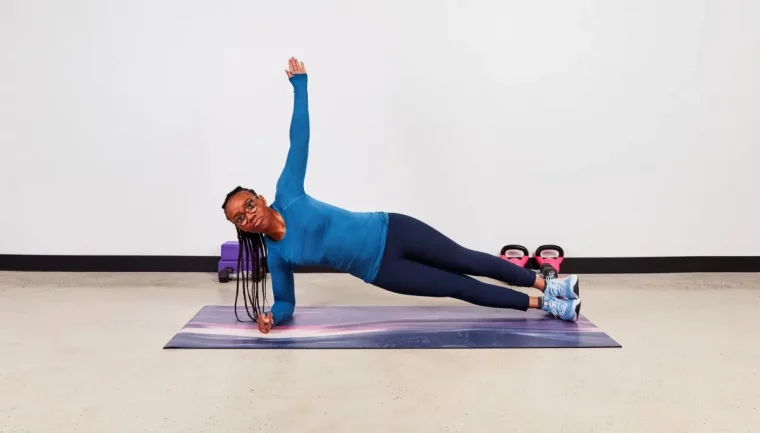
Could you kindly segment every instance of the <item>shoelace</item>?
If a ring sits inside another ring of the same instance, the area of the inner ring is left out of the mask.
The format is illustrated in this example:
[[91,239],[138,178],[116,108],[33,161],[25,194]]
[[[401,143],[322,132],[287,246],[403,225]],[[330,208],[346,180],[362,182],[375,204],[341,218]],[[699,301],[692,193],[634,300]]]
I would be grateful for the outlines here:
[[550,310],[556,315],[560,316],[564,314],[566,309],[567,309],[567,303],[560,301],[562,300],[555,299],[551,299],[548,303]]
[[554,278],[546,279],[547,286],[551,285],[552,291],[558,296],[565,296],[566,292],[567,292],[566,281]]

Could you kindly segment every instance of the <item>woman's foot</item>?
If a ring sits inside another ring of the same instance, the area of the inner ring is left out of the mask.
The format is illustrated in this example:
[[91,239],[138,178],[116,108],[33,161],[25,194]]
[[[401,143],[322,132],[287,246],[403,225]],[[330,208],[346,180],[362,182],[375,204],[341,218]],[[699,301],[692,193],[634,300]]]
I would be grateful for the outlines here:
[[546,280],[546,286],[544,293],[553,297],[571,299],[579,299],[579,280],[577,275],[571,275],[563,279],[550,279]]
[[547,293],[544,294],[543,301],[542,310],[552,314],[553,315],[558,318],[569,321],[576,321],[580,314],[581,299],[560,299]]

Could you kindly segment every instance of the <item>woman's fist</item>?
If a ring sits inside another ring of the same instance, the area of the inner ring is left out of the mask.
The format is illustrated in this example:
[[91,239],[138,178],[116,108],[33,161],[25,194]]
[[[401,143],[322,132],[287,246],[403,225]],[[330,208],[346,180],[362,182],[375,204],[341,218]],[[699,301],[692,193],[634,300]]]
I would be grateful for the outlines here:
[[273,325],[273,317],[271,312],[265,314],[260,314],[257,319],[258,329],[259,327],[260,332],[264,333],[264,334],[268,333],[271,329]]

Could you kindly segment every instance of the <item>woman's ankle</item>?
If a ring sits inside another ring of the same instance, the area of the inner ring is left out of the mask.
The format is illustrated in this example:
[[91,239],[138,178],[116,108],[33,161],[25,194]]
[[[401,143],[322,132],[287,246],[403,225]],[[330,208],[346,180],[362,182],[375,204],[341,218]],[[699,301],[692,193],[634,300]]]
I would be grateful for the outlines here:
[[541,275],[537,275],[534,283],[532,287],[537,289],[543,292],[546,288],[546,282]]

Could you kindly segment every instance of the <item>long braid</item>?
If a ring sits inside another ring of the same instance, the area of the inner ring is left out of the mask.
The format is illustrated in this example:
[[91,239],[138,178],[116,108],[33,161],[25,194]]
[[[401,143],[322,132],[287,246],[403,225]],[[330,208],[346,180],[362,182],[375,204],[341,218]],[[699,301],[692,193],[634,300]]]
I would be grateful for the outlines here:
[[266,276],[266,246],[264,242],[263,235],[248,233],[238,229],[237,231],[239,244],[239,249],[237,267],[235,310],[236,318],[240,320],[237,314],[238,299],[240,295],[241,282],[243,293],[243,301],[248,317],[254,321],[258,319],[259,314],[263,314],[265,309],[268,305],[267,299]]
[[[242,296],[247,315],[251,320],[256,321],[259,315],[263,314],[268,305],[267,298],[266,276],[267,272],[267,251],[263,233],[249,233],[237,228],[237,234],[239,249],[237,261],[236,288],[234,311],[236,319],[240,321],[237,309],[241,286],[242,282]],[[238,187],[229,193],[222,207],[224,208],[230,197],[245,188]],[[251,192],[255,194],[254,190],[244,189]]]

